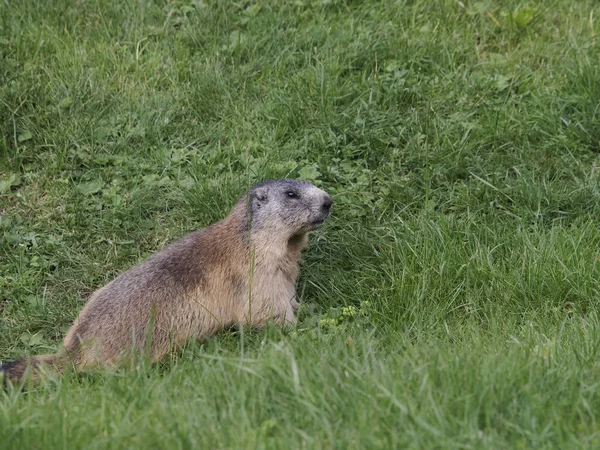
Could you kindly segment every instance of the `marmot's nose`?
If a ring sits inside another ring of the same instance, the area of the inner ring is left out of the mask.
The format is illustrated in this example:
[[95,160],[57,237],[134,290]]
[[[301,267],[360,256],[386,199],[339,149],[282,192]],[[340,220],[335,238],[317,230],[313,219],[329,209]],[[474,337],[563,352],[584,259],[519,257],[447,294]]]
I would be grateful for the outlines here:
[[333,203],[333,201],[329,195],[326,195],[323,201],[322,205],[322,209],[326,211],[329,211]]

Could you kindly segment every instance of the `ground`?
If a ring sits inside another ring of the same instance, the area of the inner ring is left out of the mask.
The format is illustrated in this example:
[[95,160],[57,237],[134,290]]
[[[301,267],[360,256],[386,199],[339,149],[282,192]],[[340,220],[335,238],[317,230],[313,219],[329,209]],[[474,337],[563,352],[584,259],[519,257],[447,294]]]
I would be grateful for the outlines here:
[[3,448],[424,448],[600,448],[600,7],[596,1],[401,1],[303,0],[193,1],[25,1],[0,4],[0,359],[53,352],[90,293],[175,238],[223,218],[248,185],[267,178],[290,177],[312,181],[335,197],[333,217],[313,235],[302,266],[300,324],[292,331],[224,333],[202,345],[195,342],[159,366],[76,374],[50,380],[36,390],[0,392],[0,440]]

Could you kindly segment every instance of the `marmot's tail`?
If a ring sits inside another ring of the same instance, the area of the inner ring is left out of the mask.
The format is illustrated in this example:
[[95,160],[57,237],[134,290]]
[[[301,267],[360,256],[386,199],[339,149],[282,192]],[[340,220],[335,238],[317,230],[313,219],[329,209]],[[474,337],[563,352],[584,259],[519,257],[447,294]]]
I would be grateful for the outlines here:
[[15,360],[2,363],[0,366],[0,377],[2,377],[5,386],[9,379],[12,383],[19,383],[25,378],[29,378],[34,382],[39,381],[44,373],[48,370],[62,372],[64,360],[57,355],[40,355],[35,356],[19,358]]

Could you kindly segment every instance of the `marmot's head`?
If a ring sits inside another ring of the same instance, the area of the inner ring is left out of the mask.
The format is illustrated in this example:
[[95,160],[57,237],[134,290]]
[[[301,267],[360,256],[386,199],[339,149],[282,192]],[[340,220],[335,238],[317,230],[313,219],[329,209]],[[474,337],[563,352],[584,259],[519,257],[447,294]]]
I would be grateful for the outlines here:
[[255,230],[264,230],[274,235],[289,237],[310,231],[321,226],[329,214],[333,201],[327,193],[308,182],[288,179],[264,181],[249,190],[248,198],[251,226]]

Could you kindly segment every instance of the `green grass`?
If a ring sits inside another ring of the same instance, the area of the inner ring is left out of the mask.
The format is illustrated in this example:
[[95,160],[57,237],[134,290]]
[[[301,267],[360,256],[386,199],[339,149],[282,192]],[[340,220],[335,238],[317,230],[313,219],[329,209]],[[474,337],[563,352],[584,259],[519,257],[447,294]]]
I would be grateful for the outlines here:
[[297,329],[218,335],[203,346],[193,342],[175,358],[157,367],[73,375],[49,381],[35,391],[0,393],[0,445],[3,449],[42,448],[600,448],[600,6],[594,0],[473,2],[443,1],[260,0],[256,1],[43,1],[0,2],[0,357],[7,358],[53,351],[90,293],[171,240],[222,218],[249,184],[268,178],[293,177],[311,180],[335,196],[334,214],[326,226],[314,233],[305,256],[299,288],[305,306]]

